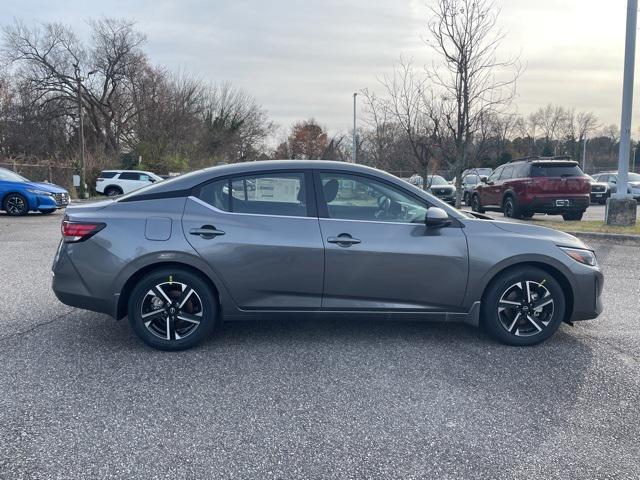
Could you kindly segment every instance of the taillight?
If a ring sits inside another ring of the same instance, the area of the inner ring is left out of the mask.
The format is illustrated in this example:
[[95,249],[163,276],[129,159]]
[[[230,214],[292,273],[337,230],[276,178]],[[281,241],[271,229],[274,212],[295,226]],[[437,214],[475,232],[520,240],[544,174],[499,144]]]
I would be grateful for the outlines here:
[[87,222],[75,222],[63,220],[61,229],[63,238],[65,243],[74,243],[86,240],[107,226],[103,223]]

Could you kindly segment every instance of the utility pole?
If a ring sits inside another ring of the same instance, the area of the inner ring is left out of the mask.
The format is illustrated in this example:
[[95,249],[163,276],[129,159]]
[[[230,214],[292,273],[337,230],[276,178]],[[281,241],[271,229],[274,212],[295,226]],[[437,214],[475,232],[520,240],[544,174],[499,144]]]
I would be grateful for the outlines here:
[[79,123],[79,139],[80,161],[80,179],[79,194],[81,199],[87,198],[86,190],[85,159],[84,137],[83,116],[82,100],[81,91],[81,85],[80,70],[78,64],[74,65],[77,87],[77,100]]
[[357,144],[356,121],[356,101],[357,93],[353,93],[353,133],[352,156],[352,163],[357,163]]
[[607,201],[605,220],[608,225],[628,226],[635,225],[636,221],[637,203],[632,196],[628,194],[628,179],[630,146],[631,119],[633,96],[633,90],[637,20],[638,0],[628,0],[627,9],[625,52],[621,123],[618,169],[617,190]]
[[583,143],[582,162],[582,169],[586,174],[586,149],[587,139],[586,134],[583,139]]

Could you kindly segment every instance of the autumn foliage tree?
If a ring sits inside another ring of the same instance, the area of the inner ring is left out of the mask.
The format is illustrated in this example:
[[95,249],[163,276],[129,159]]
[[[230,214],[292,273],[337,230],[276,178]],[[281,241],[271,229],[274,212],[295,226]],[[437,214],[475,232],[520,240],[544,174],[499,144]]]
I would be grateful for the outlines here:
[[274,155],[275,158],[306,159],[323,159],[330,144],[328,135],[324,128],[317,123],[313,118],[305,121],[298,122],[293,125],[290,133],[287,139],[278,146]]

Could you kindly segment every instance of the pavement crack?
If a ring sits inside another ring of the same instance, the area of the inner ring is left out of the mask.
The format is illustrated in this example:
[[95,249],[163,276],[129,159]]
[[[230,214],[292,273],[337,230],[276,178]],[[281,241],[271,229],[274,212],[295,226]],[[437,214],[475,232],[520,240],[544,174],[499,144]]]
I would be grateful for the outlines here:
[[27,334],[43,326],[45,326],[55,322],[75,312],[77,310],[73,309],[66,312],[60,314],[47,321],[41,322],[34,325],[24,330],[0,337],[0,341],[8,340],[22,335]]

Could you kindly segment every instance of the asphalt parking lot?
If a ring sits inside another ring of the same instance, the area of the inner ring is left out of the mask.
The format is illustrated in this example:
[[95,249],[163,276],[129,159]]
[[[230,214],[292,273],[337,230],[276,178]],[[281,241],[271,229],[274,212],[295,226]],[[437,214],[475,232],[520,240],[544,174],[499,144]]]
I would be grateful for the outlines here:
[[[595,221],[600,220],[604,222],[606,205],[591,204],[585,212],[583,218],[586,221],[594,220]],[[562,217],[558,215],[536,214],[532,217],[536,220],[549,221],[562,221]],[[488,211],[487,214],[499,220],[505,220],[505,219],[502,213],[497,211]],[[471,207],[464,206],[462,210],[471,210]],[[637,218],[640,219],[640,207],[637,212]]]
[[604,295],[605,311],[598,320],[563,327],[548,343],[532,348],[514,348],[496,344],[476,329],[462,325],[408,322],[396,323],[347,318],[329,321],[306,318],[226,324],[220,334],[196,349],[178,353],[157,352],[142,345],[125,322],[116,322],[106,316],[68,308],[57,301],[50,289],[50,267],[59,238],[60,214],[14,219],[0,215],[0,275],[5,287],[0,298],[0,478],[84,479],[91,478],[486,478],[628,479],[640,477],[640,316],[638,312],[640,293],[640,248],[594,244],[606,277]]

